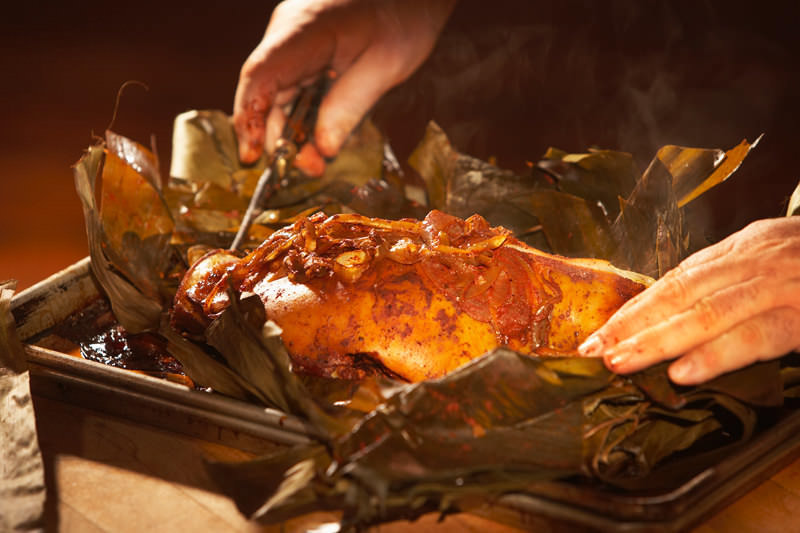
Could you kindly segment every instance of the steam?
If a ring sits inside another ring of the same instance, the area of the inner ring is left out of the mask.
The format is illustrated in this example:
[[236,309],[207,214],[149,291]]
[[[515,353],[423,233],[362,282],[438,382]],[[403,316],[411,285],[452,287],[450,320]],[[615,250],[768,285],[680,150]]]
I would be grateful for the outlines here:
[[[714,195],[731,194],[730,204],[753,203],[745,190],[755,188],[747,174],[780,175],[788,196],[797,178],[784,178],[778,161],[791,153],[765,155],[770,150],[781,151],[792,145],[790,123],[786,115],[798,109],[790,93],[800,74],[792,71],[799,46],[788,23],[780,24],[780,14],[741,9],[724,2],[535,2],[496,1],[491,3],[461,0],[430,59],[415,76],[387,96],[377,110],[378,121],[386,130],[401,159],[414,147],[429,119],[437,120],[459,150],[484,159],[495,155],[502,167],[523,171],[525,162],[538,159],[550,145],[578,153],[592,146],[631,152],[641,170],[664,144],[730,148],[745,138],[752,140],[763,132],[766,139],[731,184],[721,187],[707,201],[719,203]],[[755,215],[732,211],[724,214],[738,228]],[[783,197],[773,192],[776,215]]]

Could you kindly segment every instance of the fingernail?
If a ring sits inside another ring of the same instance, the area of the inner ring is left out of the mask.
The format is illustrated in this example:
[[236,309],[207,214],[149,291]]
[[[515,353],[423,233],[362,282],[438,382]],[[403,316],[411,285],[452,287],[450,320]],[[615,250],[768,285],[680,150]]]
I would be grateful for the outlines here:
[[601,337],[596,335],[590,335],[578,348],[579,354],[586,357],[591,357],[600,356],[604,347],[604,343]]
[[622,352],[608,355],[605,358],[609,365],[615,369],[623,365],[630,359],[631,352]]
[[321,156],[326,157],[331,157],[335,156],[339,148],[339,144],[332,134],[326,130],[324,131],[315,133],[315,143]]
[[669,367],[668,372],[671,379],[676,383],[682,383],[686,382],[693,372],[693,363],[689,360],[678,360]]
[[309,144],[305,144],[298,153],[295,159],[295,165],[308,176],[317,177],[321,176],[325,170],[325,162]]
[[239,145],[239,156],[241,162],[247,164],[252,163],[258,159],[261,154],[260,145],[254,143],[248,142],[244,142]]
[[334,157],[339,151],[345,143],[351,132],[351,131],[335,125],[328,124],[325,128],[319,127],[315,130],[315,144],[321,156],[326,157]]

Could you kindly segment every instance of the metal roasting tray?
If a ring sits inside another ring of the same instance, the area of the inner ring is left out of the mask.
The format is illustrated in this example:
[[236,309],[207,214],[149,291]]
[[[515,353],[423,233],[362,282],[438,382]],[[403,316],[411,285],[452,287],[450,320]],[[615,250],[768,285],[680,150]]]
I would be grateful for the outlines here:
[[[101,296],[96,283],[90,273],[89,258],[85,259],[17,294],[11,303],[18,333],[25,344],[30,371],[32,392],[36,395],[101,411],[112,415],[254,453],[274,450],[276,446],[298,444],[313,441],[315,430],[302,420],[284,413],[215,394],[194,390],[180,384],[86,360],[39,345],[51,329]],[[717,464],[699,472],[679,486],[659,493],[642,494],[610,492],[601,488],[565,482],[549,482],[533,487],[529,493],[507,495],[474,508],[470,511],[513,526],[548,531],[678,532],[698,524],[718,510],[746,493],[800,455],[800,411],[787,411],[776,423],[761,432],[745,447],[733,452]]]

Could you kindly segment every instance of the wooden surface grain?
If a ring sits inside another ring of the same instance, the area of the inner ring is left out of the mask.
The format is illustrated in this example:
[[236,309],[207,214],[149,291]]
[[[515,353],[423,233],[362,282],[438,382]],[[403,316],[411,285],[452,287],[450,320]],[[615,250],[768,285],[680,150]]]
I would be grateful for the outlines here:
[[[248,454],[232,448],[109,416],[93,410],[36,397],[35,402],[40,444],[45,462],[47,489],[46,523],[49,531],[65,533],[101,532],[149,532],[153,533],[181,531],[212,532],[278,532],[331,531],[324,525],[336,522],[336,514],[316,513],[273,526],[262,526],[249,522],[237,510],[233,502],[219,493],[204,469],[204,460],[231,460],[247,458]],[[799,457],[741,498],[707,518],[694,529],[694,533],[759,532],[800,532],[800,461]],[[493,520],[471,514],[452,515],[440,522],[438,515],[429,514],[414,522],[395,522],[371,528],[372,533],[395,533],[430,531],[440,533],[460,532],[513,533],[525,530],[550,531],[574,531],[569,527],[539,519],[529,519],[524,526],[503,524],[499,515]]]
[[[203,466],[203,460],[233,460],[248,457],[244,452],[151,427],[118,419],[90,410],[42,398],[35,398],[40,444],[46,464],[48,495],[46,510],[48,529],[64,533],[95,532],[164,532],[185,531],[208,532],[303,532],[337,522],[337,515],[329,513],[316,513],[273,526],[261,526],[248,522],[237,510],[233,502],[216,491]],[[446,533],[461,531],[511,533],[518,530],[480,517],[454,514],[439,524],[437,515],[428,515],[413,523],[397,522],[372,529],[381,532],[401,532],[423,529]]]

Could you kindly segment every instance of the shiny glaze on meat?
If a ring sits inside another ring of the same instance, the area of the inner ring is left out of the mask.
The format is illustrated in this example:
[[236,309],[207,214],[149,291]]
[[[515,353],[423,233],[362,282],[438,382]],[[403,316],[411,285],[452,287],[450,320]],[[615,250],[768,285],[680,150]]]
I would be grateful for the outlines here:
[[253,292],[261,298],[268,317],[283,329],[282,338],[298,371],[344,378],[359,378],[371,369],[363,361],[371,360],[372,368],[412,382],[437,377],[502,344],[523,353],[544,356],[574,354],[578,345],[622,304],[647,286],[650,278],[619,270],[600,260],[570,259],[537,251],[514,238],[503,228],[492,228],[478,214],[464,220],[433,210],[423,221],[409,220],[391,221],[346,214],[327,217],[320,212],[276,233],[250,254],[241,259],[226,251],[211,252],[194,264],[183,280],[173,307],[173,325],[186,332],[198,334],[228,305],[226,290],[229,283],[237,292]]

